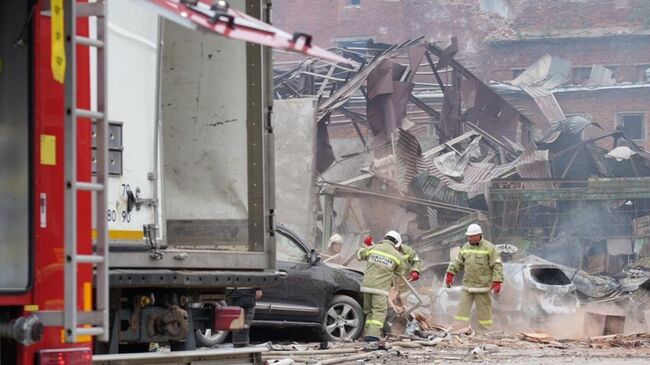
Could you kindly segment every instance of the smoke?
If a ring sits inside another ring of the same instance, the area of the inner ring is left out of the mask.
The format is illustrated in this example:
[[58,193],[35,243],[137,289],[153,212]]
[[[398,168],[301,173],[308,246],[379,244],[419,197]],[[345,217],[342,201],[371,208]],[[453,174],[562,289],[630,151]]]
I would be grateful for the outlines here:
[[557,202],[557,208],[529,216],[527,221],[534,221],[539,222],[543,216],[544,221],[548,222],[542,235],[549,238],[534,241],[538,244],[529,252],[552,262],[576,268],[581,267],[584,257],[594,254],[603,253],[604,249],[603,245],[607,239],[612,237],[631,236],[632,232],[631,222],[633,217],[629,207],[614,201],[585,201],[581,202],[571,201],[569,202]]
[[592,313],[601,315],[620,316],[624,317],[624,326],[623,334],[630,334],[650,331],[648,324],[643,322],[636,312],[633,305],[629,304],[620,305],[609,303],[603,303],[601,304],[588,304],[582,307],[574,315],[561,315],[551,316],[537,329],[558,338],[578,339],[588,337],[591,333],[593,336],[617,333],[605,333],[601,332],[606,324],[601,321],[595,319],[588,314]]

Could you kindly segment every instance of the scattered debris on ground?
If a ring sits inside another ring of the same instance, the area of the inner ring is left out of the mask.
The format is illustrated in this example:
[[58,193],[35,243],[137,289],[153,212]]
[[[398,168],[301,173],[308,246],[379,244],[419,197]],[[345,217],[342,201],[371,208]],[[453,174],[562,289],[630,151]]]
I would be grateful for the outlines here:
[[[577,339],[559,339],[549,334],[541,332],[522,332],[511,334],[499,331],[477,334],[473,331],[451,332],[443,327],[439,332],[439,337],[433,336],[429,339],[423,339],[416,336],[391,336],[380,343],[371,351],[365,342],[341,343],[333,343],[324,347],[321,343],[283,346],[269,345],[270,351],[262,355],[266,364],[282,365],[313,364],[323,365],[340,364],[388,364],[395,363],[406,364],[490,361],[498,363],[507,359],[512,363],[539,363],[539,359],[552,359],[558,357],[578,360],[585,357],[585,350],[589,349],[588,359],[626,359],[644,361],[650,354],[650,333],[642,333],[627,335],[614,335]],[[634,353],[628,350],[635,349]]]

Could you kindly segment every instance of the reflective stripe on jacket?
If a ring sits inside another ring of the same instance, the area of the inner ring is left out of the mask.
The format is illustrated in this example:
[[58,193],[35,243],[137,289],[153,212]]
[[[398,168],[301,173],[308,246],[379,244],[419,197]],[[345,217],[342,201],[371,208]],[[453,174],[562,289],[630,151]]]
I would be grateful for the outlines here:
[[466,242],[461,248],[456,258],[449,266],[448,271],[455,275],[464,270],[465,272],[462,284],[464,290],[474,293],[489,292],[493,282],[503,282],[503,267],[499,253],[493,244],[483,238],[476,247]]
[[405,273],[405,264],[402,256],[395,248],[391,242],[384,240],[377,244],[370,247],[360,248],[357,252],[357,259],[367,261],[367,264],[362,285],[366,288],[379,289],[387,292],[391,286],[393,278],[397,275],[401,275]]
[[406,268],[408,272],[413,271],[420,273],[422,270],[422,262],[419,257],[416,251],[412,248],[404,244],[400,245],[400,250],[403,254],[404,261],[406,262]]

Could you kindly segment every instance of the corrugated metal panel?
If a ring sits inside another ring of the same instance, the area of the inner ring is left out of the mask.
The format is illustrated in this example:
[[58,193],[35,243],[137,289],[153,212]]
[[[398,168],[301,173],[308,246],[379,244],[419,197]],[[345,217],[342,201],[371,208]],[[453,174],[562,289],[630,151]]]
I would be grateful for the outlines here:
[[416,137],[412,134],[404,130],[400,129],[399,136],[396,146],[396,168],[397,174],[400,184],[400,189],[406,192],[411,182],[420,172],[418,169],[418,162],[422,153],[420,144]]
[[415,178],[412,183],[412,187],[416,196],[429,200],[438,201],[449,204],[466,207],[468,206],[467,199],[468,201],[467,193],[452,189],[439,179],[437,177],[426,174],[422,174]]
[[[458,181],[441,172],[433,161],[435,156],[429,154],[427,159],[422,156],[418,140],[411,134],[403,130],[400,134],[400,141],[397,146],[397,169],[405,182],[409,181],[411,187],[417,195],[423,198],[461,206],[468,206],[467,200],[480,195],[486,195],[488,191],[490,182],[494,179],[503,177],[516,171],[522,178],[547,178],[551,177],[548,161],[548,151],[527,150],[516,160],[506,164],[500,165],[489,163],[476,163],[470,162],[465,169],[462,181]],[[546,188],[545,183],[532,183],[531,187],[539,185],[540,188]]]
[[565,119],[565,116],[560,106],[555,97],[551,92],[546,89],[538,87],[527,87],[523,90],[531,96],[539,107],[543,114],[551,124]]

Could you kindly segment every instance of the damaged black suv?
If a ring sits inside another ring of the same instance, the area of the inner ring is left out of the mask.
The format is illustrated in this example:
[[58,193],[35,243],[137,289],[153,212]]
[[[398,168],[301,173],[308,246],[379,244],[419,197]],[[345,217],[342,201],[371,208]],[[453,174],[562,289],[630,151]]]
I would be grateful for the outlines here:
[[[341,266],[322,262],[317,251],[309,248],[295,233],[283,226],[276,226],[276,269],[287,272],[288,276],[275,287],[264,289],[263,296],[257,303],[253,327],[304,327],[318,330],[322,339],[326,341],[342,341],[353,340],[360,336],[364,323],[360,291],[361,282],[363,277],[362,273]],[[224,342],[228,333],[222,331],[213,333],[209,330],[200,331],[196,330],[196,338],[199,345],[210,347]]]

